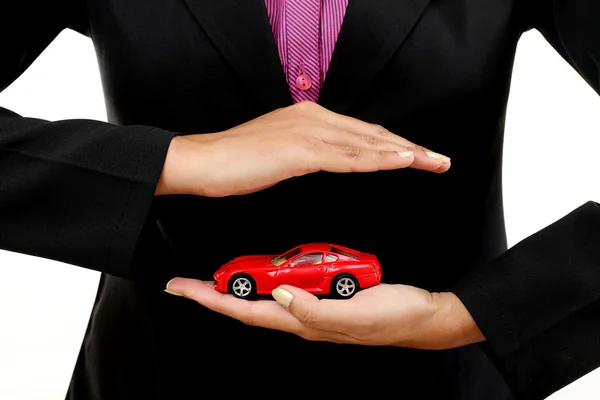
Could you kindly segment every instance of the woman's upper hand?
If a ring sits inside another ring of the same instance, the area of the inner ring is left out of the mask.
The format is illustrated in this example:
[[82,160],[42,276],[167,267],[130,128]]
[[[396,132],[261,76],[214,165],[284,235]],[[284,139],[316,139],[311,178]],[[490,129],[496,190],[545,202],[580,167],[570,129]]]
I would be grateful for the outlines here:
[[190,279],[175,278],[167,286],[167,292],[193,300],[210,309],[238,320],[249,325],[293,333],[311,341],[327,341],[337,343],[376,346],[396,346],[432,350],[453,348],[485,340],[471,316],[458,297],[451,293],[431,293],[412,286],[383,284],[358,292],[353,298],[345,300],[321,300],[301,289],[285,285],[273,290],[273,296],[277,302],[271,300],[253,301],[241,300],[229,294],[223,294],[214,290],[213,283]]
[[382,127],[332,112],[312,102],[302,102],[285,108],[276,110],[246,123],[223,132],[174,137],[169,149],[156,194],[190,194],[215,197],[252,193],[269,187],[289,178],[319,171],[346,173],[399,169],[408,167],[440,173],[448,170],[450,166],[449,158],[426,149],[390,132]]

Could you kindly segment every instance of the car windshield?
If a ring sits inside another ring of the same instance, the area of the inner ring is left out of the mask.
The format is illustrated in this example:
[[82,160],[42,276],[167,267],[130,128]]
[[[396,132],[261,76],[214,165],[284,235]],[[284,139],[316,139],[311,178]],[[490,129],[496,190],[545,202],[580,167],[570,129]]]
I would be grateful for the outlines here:
[[279,266],[291,258],[297,255],[301,252],[301,248],[296,248],[282,255],[273,257],[271,261],[275,266]]

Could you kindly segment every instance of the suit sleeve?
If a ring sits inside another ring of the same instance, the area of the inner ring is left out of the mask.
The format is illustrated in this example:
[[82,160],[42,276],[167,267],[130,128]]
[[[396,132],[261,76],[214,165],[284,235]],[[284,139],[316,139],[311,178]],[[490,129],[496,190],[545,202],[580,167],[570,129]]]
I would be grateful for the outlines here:
[[[0,107],[0,249],[46,258],[128,278],[133,277],[132,261],[140,235],[152,204],[155,190],[170,142],[175,133],[146,126],[118,126],[93,120],[68,120],[52,122],[39,119],[23,117]],[[81,1],[70,0],[54,1],[20,0],[1,1],[0,14],[4,16],[0,29],[0,90],[4,89],[24,71],[62,30],[75,23]]]
[[[600,366],[600,205],[590,201],[541,231],[519,243],[489,265],[474,272],[451,289],[464,303],[487,339],[483,346],[502,373],[518,399],[541,400]],[[528,10],[530,26],[538,29],[550,43],[580,74],[596,91],[600,92],[599,78],[600,46],[600,0],[540,0]]]

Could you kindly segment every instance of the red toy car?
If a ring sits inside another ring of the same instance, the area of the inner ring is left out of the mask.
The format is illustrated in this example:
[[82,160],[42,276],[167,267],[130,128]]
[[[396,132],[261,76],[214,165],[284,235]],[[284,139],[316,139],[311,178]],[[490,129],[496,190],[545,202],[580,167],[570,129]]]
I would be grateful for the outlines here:
[[244,256],[236,258],[221,267],[214,275],[216,290],[222,293],[230,293],[241,299],[249,299],[262,294],[270,294],[272,290],[283,284],[287,284],[301,288],[315,295],[329,295],[336,298],[352,298],[359,290],[377,285],[381,282],[382,272],[379,261],[374,255],[360,252],[345,247],[323,243],[312,243],[295,247],[282,255],[266,255]]

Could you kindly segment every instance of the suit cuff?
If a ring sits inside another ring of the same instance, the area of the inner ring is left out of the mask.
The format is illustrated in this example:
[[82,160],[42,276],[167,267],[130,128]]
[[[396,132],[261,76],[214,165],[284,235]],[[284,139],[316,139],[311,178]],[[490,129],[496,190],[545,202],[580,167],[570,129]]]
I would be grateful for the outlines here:
[[475,270],[450,289],[465,304],[487,340],[484,347],[519,399],[543,399],[600,365],[600,345],[591,346],[590,341],[600,342],[600,323],[597,312],[600,299],[600,206],[591,200],[549,226],[512,247],[491,264]]
[[135,153],[137,157],[136,179],[131,180],[129,185],[128,196],[123,209],[120,220],[110,246],[109,265],[108,273],[134,278],[145,275],[144,271],[140,271],[140,266],[133,262],[142,232],[152,230],[147,227],[157,221],[149,221],[148,217],[155,198],[155,192],[164,164],[169,146],[176,133],[156,128],[140,131],[137,141],[128,142],[130,146],[138,146],[143,150]]

